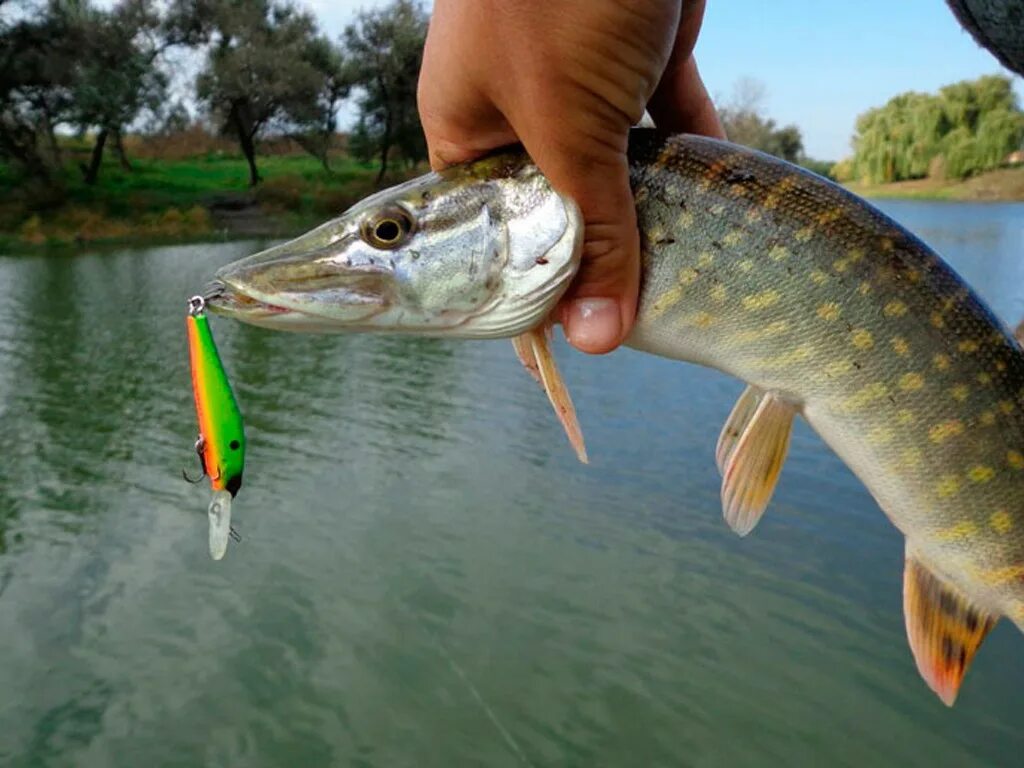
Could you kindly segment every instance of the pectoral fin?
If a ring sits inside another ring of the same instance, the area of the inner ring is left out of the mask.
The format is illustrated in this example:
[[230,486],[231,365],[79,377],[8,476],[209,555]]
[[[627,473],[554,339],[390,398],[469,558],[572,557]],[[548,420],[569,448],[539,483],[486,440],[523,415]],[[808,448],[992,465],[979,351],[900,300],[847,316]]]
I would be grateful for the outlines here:
[[734,450],[755,412],[764,392],[755,386],[748,386],[740,396],[721,431],[716,449],[716,463],[720,474],[724,475],[726,465]]
[[965,673],[979,647],[999,618],[992,615],[972,604],[960,590],[939,578],[913,554],[908,544],[906,553],[903,590],[905,622],[908,638],[919,672],[929,686],[947,706],[952,706]]
[[555,363],[550,347],[550,327],[540,327],[512,339],[518,358],[530,373],[543,387],[581,463],[589,463],[582,434],[571,398]]
[[733,414],[738,422],[742,419],[746,425],[731,451],[726,445],[721,494],[724,517],[731,528],[741,536],[745,536],[755,527],[768,504],[772,495],[787,454],[795,408],[772,393],[762,393],[751,416],[742,418],[751,405],[742,401],[758,396],[750,388],[744,393]]

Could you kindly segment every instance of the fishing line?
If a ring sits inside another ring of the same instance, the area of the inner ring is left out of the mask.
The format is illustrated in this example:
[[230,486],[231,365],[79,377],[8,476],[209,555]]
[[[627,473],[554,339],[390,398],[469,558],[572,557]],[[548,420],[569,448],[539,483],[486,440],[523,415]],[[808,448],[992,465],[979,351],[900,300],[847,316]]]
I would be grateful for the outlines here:
[[499,733],[511,750],[520,760],[525,765],[535,768],[534,764],[528,758],[511,733],[500,721],[495,713],[485,700],[482,695],[461,667],[450,654],[438,636],[431,632],[435,643],[452,670],[465,686],[483,711],[488,719]]

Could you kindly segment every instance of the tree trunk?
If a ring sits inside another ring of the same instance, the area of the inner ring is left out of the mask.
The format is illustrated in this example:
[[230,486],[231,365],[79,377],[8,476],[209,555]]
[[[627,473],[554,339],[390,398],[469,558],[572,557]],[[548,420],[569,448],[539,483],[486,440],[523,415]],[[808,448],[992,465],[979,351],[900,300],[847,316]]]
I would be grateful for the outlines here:
[[63,164],[63,157],[54,129],[53,122],[47,110],[44,109],[42,113],[42,126],[48,145],[48,149],[50,156],[48,159],[54,168],[60,169]]
[[392,142],[391,134],[392,132],[392,117],[390,108],[387,108],[385,113],[384,130],[380,144],[380,157],[381,163],[375,184],[379,187],[382,183],[388,168],[388,158]]
[[232,106],[230,115],[242,150],[249,166],[251,187],[257,186],[262,180],[259,174],[255,158],[254,137],[255,131],[244,118],[240,104],[235,103]]
[[115,152],[118,158],[121,169],[127,172],[133,172],[134,169],[129,160],[124,147],[122,133],[120,127],[113,132],[113,144]]
[[108,130],[104,128],[99,131],[92,151],[89,165],[80,164],[86,185],[93,185],[97,182],[98,175],[102,160],[104,148],[108,135]]

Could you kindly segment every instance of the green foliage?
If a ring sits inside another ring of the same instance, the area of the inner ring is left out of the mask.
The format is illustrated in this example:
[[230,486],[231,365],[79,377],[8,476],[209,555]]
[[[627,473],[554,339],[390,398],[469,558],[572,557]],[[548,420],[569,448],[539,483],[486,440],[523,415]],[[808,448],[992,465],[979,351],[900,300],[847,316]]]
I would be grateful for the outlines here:
[[919,178],[939,174],[958,179],[1000,166],[1011,152],[1020,147],[1024,137],[1024,114],[1017,103],[1010,80],[1002,76],[986,76],[974,81],[964,81],[943,87],[937,95],[913,92],[897,95],[884,106],[872,109],[858,117],[854,142],[855,151],[850,172],[852,176],[874,184]]
[[238,139],[241,148],[249,163],[251,185],[261,180],[256,163],[255,143],[260,133],[274,126],[278,132],[291,135],[326,165],[330,137],[334,131],[334,116],[338,103],[348,90],[340,52],[320,33],[314,17],[285,0],[174,0],[166,24],[168,39],[209,46],[205,65],[196,80],[196,95],[209,114]]
[[421,5],[413,0],[395,0],[382,9],[361,12],[354,23],[345,29],[344,43],[348,58],[351,84],[359,89],[358,107],[359,117],[351,138],[350,147],[357,157],[366,159],[375,155],[381,159],[380,178],[387,172],[390,151],[397,148],[407,163],[411,164],[426,158],[426,147],[416,107],[416,88],[429,19]]

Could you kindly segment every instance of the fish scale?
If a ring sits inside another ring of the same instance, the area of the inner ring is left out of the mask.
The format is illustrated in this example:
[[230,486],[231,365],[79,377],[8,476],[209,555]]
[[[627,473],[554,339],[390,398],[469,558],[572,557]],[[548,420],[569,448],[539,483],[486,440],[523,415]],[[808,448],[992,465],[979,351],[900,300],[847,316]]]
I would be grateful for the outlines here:
[[[784,464],[793,420],[801,414],[862,481],[907,541],[903,591],[907,634],[920,673],[945,703],[952,704],[970,661],[993,624],[1004,614],[1024,629],[1024,353],[986,305],[939,256],[890,218],[839,186],[778,159],[716,139],[636,130],[628,150],[642,246],[641,290],[636,324],[627,344],[649,353],[710,366],[742,379],[749,385],[726,422],[716,448],[724,519],[740,536],[752,532],[767,507]],[[575,204],[559,195],[518,148],[380,192],[307,235],[229,266],[217,274],[225,286],[212,309],[258,325],[293,330],[402,332],[468,338],[514,337],[519,358],[544,387],[581,460],[587,456],[571,402],[550,355],[544,319],[567,286],[579,259],[582,222]],[[379,225],[404,236],[384,242],[372,233]]]
[[[1024,562],[1024,475],[1012,451],[1024,453],[1024,359],[1016,342],[955,272],[914,236],[840,188],[770,157],[693,136],[668,139],[649,133],[632,142],[633,186],[643,203],[638,209],[644,240],[644,277],[636,328],[628,343],[645,351],[715,367],[790,400],[867,485],[896,526],[957,584],[1022,624],[1024,579],[992,585],[985,573]],[[991,517],[1001,512],[1004,525],[993,527]],[[942,567],[955,560],[960,568]]]

